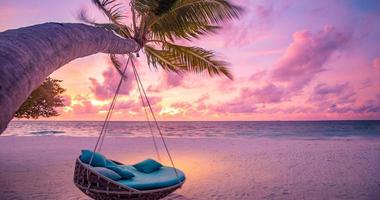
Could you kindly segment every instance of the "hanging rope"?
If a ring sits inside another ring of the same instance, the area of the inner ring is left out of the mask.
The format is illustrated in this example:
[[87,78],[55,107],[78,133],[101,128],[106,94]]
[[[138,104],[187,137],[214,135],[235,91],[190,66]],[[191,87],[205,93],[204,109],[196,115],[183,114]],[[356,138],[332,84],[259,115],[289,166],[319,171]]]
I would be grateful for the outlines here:
[[[105,137],[109,122],[113,112],[118,95],[124,78],[126,77],[125,75],[129,62],[131,61],[132,66],[135,78],[137,83],[140,96],[144,109],[148,122],[153,141],[157,155],[158,159],[161,161],[157,145],[152,129],[147,111],[145,102],[146,101],[153,119],[157,128],[166,151],[169,158],[174,171],[179,182],[180,182],[179,176],[174,164],[172,157],[170,153],[163,135],[156,118],[154,114],[153,110],[142,83],[133,61],[133,55],[129,53],[129,56],[118,85],[114,96],[104,122],[100,133],[96,143],[90,160],[89,165],[92,163],[96,150],[100,151]],[[144,100],[143,96],[145,97],[145,101]]]
[[116,90],[112,101],[109,109],[107,113],[106,118],[104,122],[100,133],[95,146],[90,160],[89,165],[91,165],[93,158],[97,148],[98,148],[99,142],[101,139],[103,135],[105,132],[106,127],[109,122],[110,118],[114,108],[116,101],[118,95],[124,78],[125,78],[125,73],[129,63],[130,59],[130,57],[129,56],[125,67],[123,71],[122,77],[121,77]]
[[[155,116],[149,100],[147,96],[144,88],[141,82],[141,80],[137,72],[136,68],[134,64],[133,59],[131,59],[132,69],[133,67],[134,74],[138,83],[141,87],[141,91],[142,90],[147,103],[151,112],[153,118],[155,122],[155,124],[160,135],[161,139],[163,143],[168,156],[177,178],[179,181],[179,178],[178,173],[176,169],[172,158],[166,143],[161,130],[158,123],[156,118]],[[130,57],[132,56],[130,53]],[[139,92],[141,92],[140,90]]]
[[[139,82],[138,81],[137,76],[135,76],[135,78],[138,88],[139,94],[142,104],[142,105],[144,108],[144,112],[147,119],[147,120],[149,127],[150,132],[152,137],[155,149],[157,157],[160,162],[162,161],[159,153],[158,147],[156,142],[155,137],[153,133],[152,127],[150,121],[149,116],[146,109],[146,105],[143,97],[142,94]],[[130,56],[132,56],[131,54]]]

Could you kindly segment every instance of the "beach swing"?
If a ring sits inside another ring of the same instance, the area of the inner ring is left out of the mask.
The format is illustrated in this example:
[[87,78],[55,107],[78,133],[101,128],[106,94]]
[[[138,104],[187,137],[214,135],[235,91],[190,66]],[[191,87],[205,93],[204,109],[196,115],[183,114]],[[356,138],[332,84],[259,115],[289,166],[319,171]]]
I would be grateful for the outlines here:
[[[135,199],[148,200],[160,199],[175,191],[183,185],[185,180],[185,176],[183,172],[178,169],[176,169],[162,133],[159,126],[133,61],[133,55],[129,53],[129,56],[109,109],[93,151],[89,150],[82,150],[82,154],[76,159],[74,174],[74,184],[86,195],[97,200],[126,200]],[[123,80],[126,78],[125,73],[130,61],[137,84],[140,96],[144,109],[158,159],[160,160],[159,153],[146,107],[148,107],[156,126],[161,139],[171,163],[172,167],[164,166],[150,158],[134,165],[125,165],[117,161],[108,159],[100,153],[101,148],[107,131],[106,132]]]

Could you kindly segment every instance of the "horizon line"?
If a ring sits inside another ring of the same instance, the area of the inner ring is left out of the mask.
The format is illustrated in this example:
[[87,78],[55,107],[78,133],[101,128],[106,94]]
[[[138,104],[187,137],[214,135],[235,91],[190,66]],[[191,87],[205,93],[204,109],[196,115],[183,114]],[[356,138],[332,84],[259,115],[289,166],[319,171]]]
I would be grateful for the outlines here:
[[[380,121],[380,119],[326,119],[322,120],[318,119],[313,119],[309,120],[156,120],[159,122],[315,122],[334,121]],[[104,122],[104,120],[45,120],[21,119],[17,119],[15,120],[11,120],[11,122],[62,122]],[[145,120],[144,120],[112,120],[109,122],[149,122]]]

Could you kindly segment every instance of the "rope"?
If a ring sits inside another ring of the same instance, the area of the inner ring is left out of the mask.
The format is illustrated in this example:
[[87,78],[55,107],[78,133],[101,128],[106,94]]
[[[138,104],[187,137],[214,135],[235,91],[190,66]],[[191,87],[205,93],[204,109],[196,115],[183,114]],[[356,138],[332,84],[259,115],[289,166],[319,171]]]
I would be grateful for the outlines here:
[[[96,143],[89,163],[90,166],[93,160],[97,148],[100,152],[106,133],[108,127],[109,121],[112,115],[115,105],[123,80],[125,77],[125,73],[130,60],[131,62],[135,78],[137,83],[140,96],[148,122],[150,130],[153,140],[158,159],[161,161],[157,145],[152,129],[144,100],[143,95],[144,95],[146,101],[156,126],[159,133],[172,166],[178,180],[180,182],[179,176],[176,168],[175,167],[174,162],[168,148],[165,140],[154,113],[140,78],[133,61],[133,55],[129,53],[129,56],[118,85],[116,90],[105,120],[103,124],[102,128]],[[86,175],[89,176],[89,173]]]
[[138,81],[137,76],[135,76],[136,81],[138,88],[138,92],[139,90],[140,97],[142,104],[143,108],[144,106],[144,110],[145,116],[146,116],[150,131],[153,141],[157,157],[160,162],[161,162],[161,159],[158,148],[152,128],[150,121],[149,116],[146,109],[146,105],[144,101],[144,98],[143,98],[139,82]]
[[[133,59],[131,59],[132,69],[133,67],[134,74],[138,83],[141,87],[141,91],[142,90],[145,97],[147,103],[151,112],[152,116],[154,120],[158,131],[160,135],[162,141],[164,145],[166,151],[170,160],[172,166],[176,175],[177,179],[180,180],[176,169],[172,158],[166,143],[161,130],[158,123],[156,118],[155,116],[149,100],[147,96],[144,88],[141,82],[141,80],[137,72],[136,68],[134,64]],[[131,54],[130,55],[131,57]]]
[[[122,84],[122,82],[125,77],[125,73],[129,63],[130,60],[130,56],[127,61],[126,65],[123,71],[123,77],[122,75],[118,84],[117,88],[109,109],[107,113],[107,115],[102,127],[100,134],[98,138],[95,146],[90,160],[89,164],[90,166],[93,160],[94,155],[99,144],[100,139],[101,141],[102,135],[104,138],[105,134],[105,129],[109,120],[115,105],[116,100]],[[103,135],[104,133],[104,137]]]

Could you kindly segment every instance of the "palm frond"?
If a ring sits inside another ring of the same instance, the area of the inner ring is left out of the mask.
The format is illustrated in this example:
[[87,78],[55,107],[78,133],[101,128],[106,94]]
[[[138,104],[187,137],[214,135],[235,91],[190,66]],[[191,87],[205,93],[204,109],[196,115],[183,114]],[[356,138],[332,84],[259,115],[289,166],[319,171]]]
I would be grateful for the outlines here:
[[121,20],[126,17],[123,15],[122,14],[122,5],[121,3],[117,3],[117,0],[92,0],[93,3],[109,18],[112,22],[120,24],[122,22],[118,21]]
[[162,50],[158,50],[148,45],[144,46],[145,53],[147,57],[147,61],[149,66],[152,66],[157,69],[160,65],[164,70],[169,71],[175,72],[180,74],[183,70],[184,66],[177,62],[176,58],[168,51]]
[[117,58],[115,54],[110,54],[110,59],[113,65],[121,76],[124,76],[122,70],[122,65]]
[[[177,37],[181,38],[185,38],[197,36],[207,31],[206,27],[219,24],[225,21],[234,19],[239,17],[240,13],[242,12],[242,8],[231,3],[227,0],[177,0],[170,9],[163,13],[161,15],[149,20],[149,26],[152,31],[160,35],[165,35],[169,38]],[[181,33],[181,28],[184,29]],[[161,31],[164,33],[159,33]]]
[[150,39],[155,40],[160,40],[164,41],[168,40],[173,42],[175,39],[180,38],[188,40],[190,40],[194,38],[199,38],[200,35],[204,35],[210,33],[216,33],[221,27],[219,26],[187,21],[186,23],[178,24],[173,24],[169,26],[155,26],[151,27]]
[[158,6],[159,5],[157,0],[131,0],[131,5],[138,13],[138,14],[142,15],[146,15],[146,14],[154,12],[154,11]]
[[87,24],[93,25],[94,26],[103,28],[109,31],[113,31],[119,35],[125,38],[130,38],[132,30],[127,26],[120,24],[118,25],[114,23],[98,23],[87,15],[87,11],[85,9],[81,9],[79,13],[77,18],[81,21]]
[[162,50],[158,50],[146,45],[145,49],[147,56],[148,64],[156,68],[160,65],[164,70],[178,72],[176,73],[190,72],[199,73],[207,71],[210,76],[217,75],[224,75],[230,79],[234,79],[227,67],[228,63],[227,62],[215,59],[215,55],[213,51],[208,51],[198,47],[189,47],[177,45],[166,42],[164,42]]
[[83,22],[87,24],[95,25],[99,24],[98,23],[97,24],[94,18],[91,18],[89,17],[86,9],[82,8],[78,13],[77,18],[78,19]]
[[172,6],[179,0],[132,0],[131,2],[132,7],[140,14],[143,15],[149,13],[153,13],[158,16],[159,16],[164,13],[165,13],[172,8]]
[[159,1],[155,0],[158,2],[158,6],[157,7],[154,11],[154,14],[158,16],[159,16],[165,13],[170,10],[173,6],[178,0],[157,0]]
[[123,15],[122,5],[121,3],[117,3],[117,0],[92,0],[93,3],[107,16],[110,21],[119,27],[121,32],[124,33],[121,35],[125,35],[130,38],[132,37],[131,32],[126,30],[130,30],[129,28],[125,28],[126,26],[121,24],[123,23],[120,21],[122,20],[126,17]]
[[184,70],[193,72],[198,73],[205,71],[207,71],[210,76],[217,75],[224,75],[230,79],[234,79],[227,67],[228,63],[224,61],[216,59],[213,51],[206,50],[198,47],[189,47],[178,45],[173,44],[166,42],[163,45],[163,50],[169,51],[176,59],[178,63],[180,63],[187,68]]

